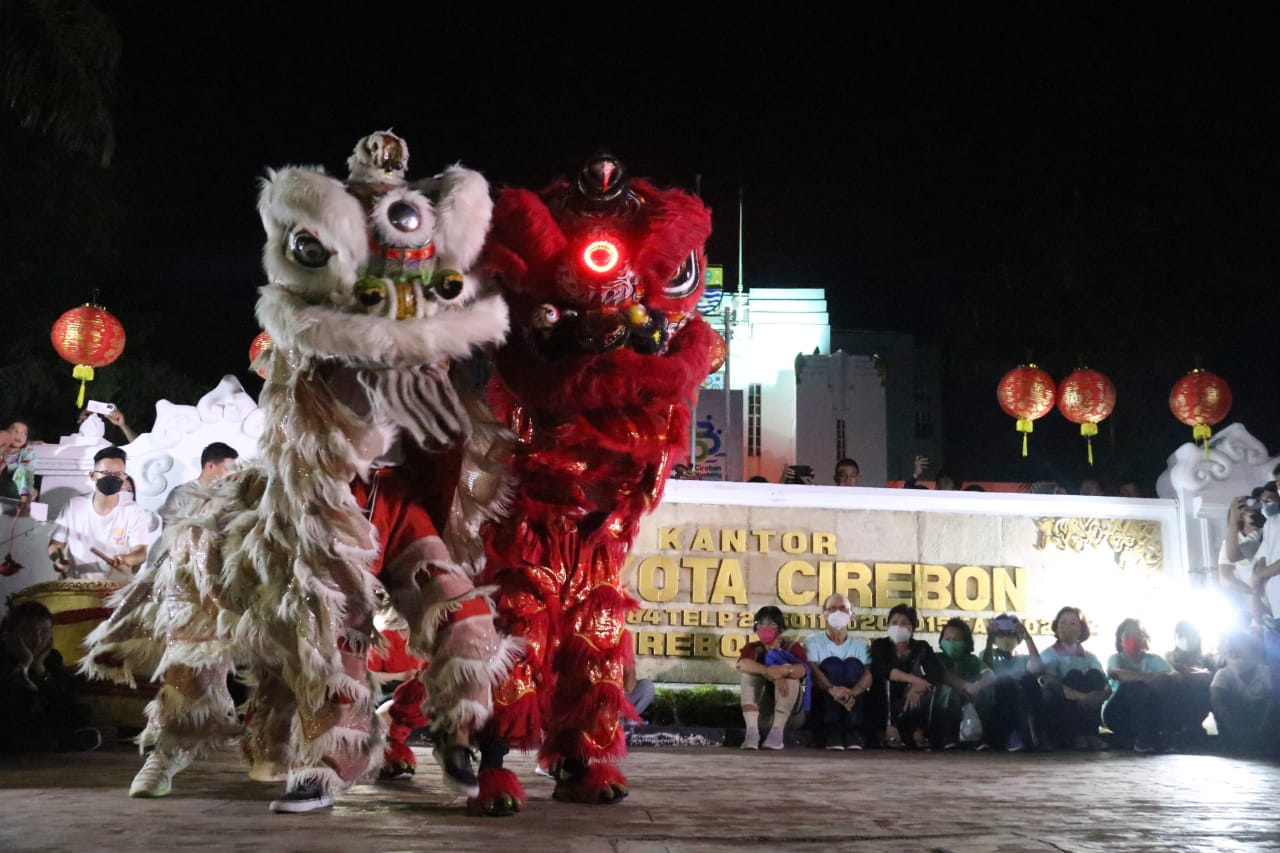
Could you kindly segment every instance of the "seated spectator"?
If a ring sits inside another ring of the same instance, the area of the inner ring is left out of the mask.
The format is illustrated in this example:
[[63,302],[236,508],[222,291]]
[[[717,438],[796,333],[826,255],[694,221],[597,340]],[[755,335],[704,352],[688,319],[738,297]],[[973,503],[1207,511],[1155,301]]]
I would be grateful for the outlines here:
[[882,736],[881,745],[890,748],[901,748],[908,743],[918,749],[929,749],[929,724],[936,687],[943,683],[944,669],[929,644],[912,638],[919,624],[916,608],[900,603],[891,609],[888,618],[887,636],[874,640],[870,647],[871,666],[873,678],[872,690],[868,693],[865,713],[869,728]]
[[1199,739],[1205,735],[1203,723],[1211,709],[1210,686],[1218,665],[1214,657],[1205,653],[1202,648],[1202,640],[1198,630],[1191,622],[1184,620],[1175,625],[1174,649],[1166,653],[1165,657],[1177,675],[1174,686],[1175,694],[1175,713],[1171,720],[1171,731],[1175,739]]
[[[935,724],[942,736],[944,750],[953,748],[958,744],[963,705],[970,703],[975,704],[983,691],[994,684],[996,675],[975,655],[972,630],[964,619],[952,618],[946,623],[940,637],[941,652],[938,657],[943,667],[945,685],[941,690],[942,698],[935,704]],[[984,750],[988,744],[980,742],[977,747]]]
[[0,476],[0,496],[20,500],[24,510],[36,497],[34,465],[34,449],[30,446],[28,425],[24,421],[14,420],[4,431],[0,432],[0,457],[3,461]]
[[[992,747],[1018,753],[1028,747],[1048,747],[1047,739],[1040,729],[1043,713],[1044,702],[1039,680],[1043,665],[1034,641],[1018,617],[1002,614],[988,622],[987,645],[981,658],[984,665],[994,673],[995,681],[981,695],[979,705],[986,741]],[[1017,646],[1025,641],[1028,654],[1016,654]]]
[[124,485],[126,454],[120,448],[106,447],[94,455],[94,469],[89,476],[95,487],[93,494],[73,497],[59,515],[49,542],[48,552],[56,572],[68,577],[112,580],[123,583],[131,578],[135,569],[145,561],[148,541],[148,520],[145,511],[138,505],[121,499],[120,493]]
[[850,600],[842,594],[834,594],[825,601],[823,608],[827,624],[826,630],[809,635],[804,642],[813,681],[814,702],[811,711],[820,744],[829,750],[862,749],[864,745],[862,731],[862,704],[859,700],[870,688],[872,680],[868,645],[865,641],[850,634],[848,628],[853,615]]
[[[755,615],[754,628],[759,640],[747,644],[742,650],[736,667],[740,674],[741,702],[745,725],[744,749],[766,749],[781,750],[784,746],[784,730],[794,714],[802,707],[801,696],[808,670],[805,648],[802,643],[784,638],[785,619],[781,610],[774,606],[764,606]],[[771,714],[772,720],[766,739],[761,745],[759,723],[760,716]]]
[[1117,493],[1119,497],[1130,498],[1142,498],[1146,497],[1145,490],[1136,480],[1130,479],[1121,481],[1118,486]]
[[1271,674],[1266,664],[1262,642],[1245,632],[1237,632],[1226,637],[1221,645],[1226,664],[1215,673],[1211,685],[1211,705],[1219,735],[1226,749],[1251,754],[1263,753],[1275,757],[1280,739],[1280,719],[1272,686]]
[[101,743],[101,733],[88,727],[89,709],[76,701],[75,682],[52,643],[52,617],[48,609],[38,602],[26,601],[13,607],[0,625],[0,753],[31,753],[96,749]]
[[1122,621],[1116,630],[1115,644],[1116,652],[1108,659],[1107,668],[1113,694],[1103,707],[1104,724],[1125,742],[1132,741],[1134,751],[1144,753],[1164,750],[1175,720],[1180,712],[1176,706],[1178,695],[1175,689],[1176,672],[1165,658],[1149,652],[1149,636],[1138,619],[1129,618]]
[[1080,609],[1068,606],[1059,611],[1051,626],[1057,642],[1040,655],[1043,668],[1041,682],[1045,691],[1044,727],[1051,743],[1055,746],[1080,750],[1103,750],[1107,746],[1098,735],[1102,704],[1110,697],[1112,692],[1105,673],[1097,657],[1083,648],[1082,643],[1090,637],[1089,623]]
[[860,479],[860,467],[856,461],[850,458],[843,458],[837,462],[833,478],[834,484],[838,486],[858,486]]
[[[642,715],[653,701],[656,695],[656,687],[651,679],[637,679],[634,655],[628,655],[624,663],[623,674],[623,686],[628,698],[637,715]],[[628,642],[630,638],[628,633]]]
[[1103,496],[1104,494],[1101,482],[1097,477],[1091,476],[1086,476],[1080,482],[1078,494],[1082,496]]

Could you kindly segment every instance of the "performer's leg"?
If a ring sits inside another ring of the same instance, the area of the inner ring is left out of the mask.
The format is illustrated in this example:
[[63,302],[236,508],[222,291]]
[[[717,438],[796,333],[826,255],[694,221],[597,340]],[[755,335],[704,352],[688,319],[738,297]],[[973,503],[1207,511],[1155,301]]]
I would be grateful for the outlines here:
[[293,759],[289,771],[286,795],[270,804],[275,812],[299,812],[328,807],[334,795],[376,768],[383,758],[383,725],[374,712],[374,693],[367,669],[367,639],[372,629],[370,614],[350,613],[346,633],[338,642],[343,672],[338,683],[307,685],[308,691],[320,694],[319,704],[307,705],[298,689],[294,690],[298,703],[290,737]]
[[421,680],[422,672],[418,672],[398,685],[393,692],[392,698],[379,709],[379,714],[388,725],[387,744],[384,755],[384,763],[379,775],[380,779],[400,779],[412,776],[416,770],[416,758],[407,743],[408,738],[417,730],[426,726],[429,721],[422,708],[428,696]]
[[256,675],[254,688],[246,707],[245,719],[246,731],[242,746],[251,766],[249,773],[251,779],[264,782],[285,781],[290,763],[290,736],[293,717],[296,711],[296,700],[291,690],[276,674],[263,672]]
[[147,725],[139,739],[140,747],[152,748],[142,768],[135,777],[130,788],[131,797],[161,797],[170,793],[173,776],[190,764],[193,757],[223,745],[240,731],[234,707],[226,688],[227,666],[219,665],[197,668],[174,663],[165,668],[162,687],[146,709]]
[[636,719],[623,685],[625,663],[632,651],[623,641],[626,611],[634,605],[613,578],[593,586],[578,605],[566,612],[562,627],[562,641],[555,663],[557,678],[552,697],[546,740],[540,754],[550,762],[560,761],[562,768],[554,795],[558,799],[576,802],[615,803],[627,795],[626,779],[613,762],[626,755],[626,745],[621,723],[624,718]]

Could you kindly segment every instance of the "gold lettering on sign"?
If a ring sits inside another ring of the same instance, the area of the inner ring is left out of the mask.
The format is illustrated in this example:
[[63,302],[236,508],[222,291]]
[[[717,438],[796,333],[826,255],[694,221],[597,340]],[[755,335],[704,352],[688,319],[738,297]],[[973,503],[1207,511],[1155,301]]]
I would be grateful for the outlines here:
[[836,561],[835,566],[835,577],[832,592],[838,592],[848,597],[855,608],[872,607],[874,599],[871,585],[873,576],[871,568],[862,562]]
[[[673,557],[651,556],[641,562],[637,572],[637,587],[640,597],[648,601],[663,602],[674,600],[679,590],[679,574],[678,565]],[[661,573],[661,586],[657,584],[656,573]]]
[[911,592],[912,564],[886,563],[875,563],[875,607],[880,608],[891,608],[898,604],[911,604]]
[[739,559],[725,558],[721,562],[710,597],[710,604],[721,604],[730,599],[737,604],[744,605],[748,604],[748,599],[745,579]]
[[679,535],[683,528],[681,527],[658,527],[658,549],[676,551],[682,550],[682,546],[680,542]]
[[1093,518],[1059,518],[1045,517],[1035,519],[1038,534],[1035,546],[1036,550],[1046,550],[1049,546],[1081,553],[1087,548],[1111,551],[1118,567],[1125,570],[1161,571],[1163,567],[1162,527],[1158,521],[1127,519]]
[[690,545],[689,550],[700,551],[710,551],[714,550],[714,541],[710,529],[706,528],[698,528]]
[[721,532],[721,539],[720,550],[723,552],[741,553],[746,551],[747,543],[747,531],[744,529],[723,529]]
[[960,609],[968,611],[977,611],[985,609],[990,602],[991,584],[989,575],[982,568],[971,566],[965,566],[956,570],[953,576],[953,592],[956,604]]
[[813,602],[817,594],[812,590],[798,592],[794,586],[794,578],[797,574],[807,577],[816,577],[817,571],[811,564],[802,560],[787,561],[777,572],[777,590],[778,598],[785,604],[789,606],[799,606]]
[[944,566],[917,564],[915,568],[914,580],[915,584],[914,605],[919,609],[940,610],[949,609],[952,603],[951,574]]

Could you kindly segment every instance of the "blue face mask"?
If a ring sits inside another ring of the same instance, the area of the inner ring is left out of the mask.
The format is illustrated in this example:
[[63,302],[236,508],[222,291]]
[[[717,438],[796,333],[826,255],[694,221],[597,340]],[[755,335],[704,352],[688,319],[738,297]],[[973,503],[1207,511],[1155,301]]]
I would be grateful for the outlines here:
[[1263,514],[1268,518],[1273,517],[1280,513],[1280,503],[1268,502],[1264,502],[1261,506]]

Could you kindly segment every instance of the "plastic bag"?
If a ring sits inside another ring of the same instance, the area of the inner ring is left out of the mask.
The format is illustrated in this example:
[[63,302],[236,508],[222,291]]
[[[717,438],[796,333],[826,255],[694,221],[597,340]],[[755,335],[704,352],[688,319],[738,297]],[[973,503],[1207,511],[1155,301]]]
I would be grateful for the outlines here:
[[975,705],[971,701],[963,704],[959,731],[960,741],[966,743],[979,742],[983,737],[983,730],[981,721]]

